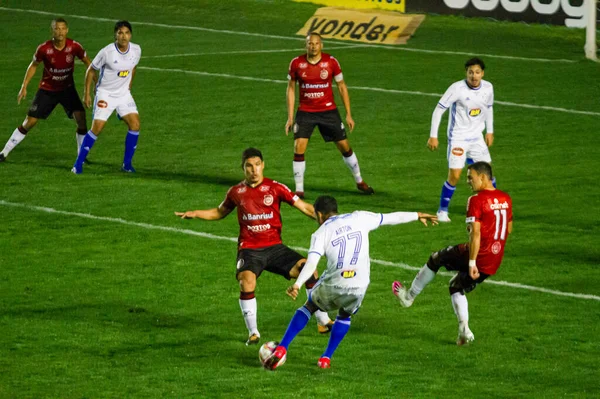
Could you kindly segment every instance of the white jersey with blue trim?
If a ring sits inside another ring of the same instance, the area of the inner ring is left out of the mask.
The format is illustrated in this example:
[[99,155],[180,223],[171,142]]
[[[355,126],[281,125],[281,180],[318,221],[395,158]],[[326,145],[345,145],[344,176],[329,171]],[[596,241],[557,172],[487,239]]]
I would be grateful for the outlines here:
[[128,93],[134,69],[139,62],[141,55],[141,47],[134,43],[129,42],[129,49],[125,52],[121,52],[118,48],[116,42],[108,45],[102,49],[100,51],[93,60],[91,64],[93,68],[100,71],[97,89],[105,91],[114,96],[120,96]]
[[383,214],[364,211],[356,211],[349,214],[343,214],[332,216],[312,235],[309,253],[315,253],[321,256],[325,255],[327,259],[327,267],[319,280],[319,284],[333,287],[340,290],[367,290],[370,280],[369,232],[378,228],[383,220]]
[[[438,108],[446,109],[450,110],[447,133],[449,142],[454,141],[472,141],[481,139],[485,127],[488,133],[493,132],[493,108],[494,96],[493,85],[486,80],[482,80],[478,88],[470,88],[465,80],[461,80],[451,85],[444,94],[438,104]],[[436,132],[431,132],[430,137],[437,137],[437,127],[435,127]],[[434,127],[432,123],[432,131]]]

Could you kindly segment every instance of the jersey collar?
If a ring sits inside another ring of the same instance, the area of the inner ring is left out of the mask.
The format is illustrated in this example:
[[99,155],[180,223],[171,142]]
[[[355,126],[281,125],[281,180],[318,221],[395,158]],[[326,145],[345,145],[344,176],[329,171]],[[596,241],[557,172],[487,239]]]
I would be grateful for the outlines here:
[[128,53],[130,49],[131,45],[131,43],[128,43],[128,46],[127,51],[123,52],[121,52],[116,42],[116,40],[114,43],[115,47],[118,52],[119,53],[123,55]]

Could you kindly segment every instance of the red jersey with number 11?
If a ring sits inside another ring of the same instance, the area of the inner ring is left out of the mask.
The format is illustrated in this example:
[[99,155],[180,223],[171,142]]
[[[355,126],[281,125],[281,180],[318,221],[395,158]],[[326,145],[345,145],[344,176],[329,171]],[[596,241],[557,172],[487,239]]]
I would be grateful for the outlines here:
[[508,234],[508,223],[512,221],[513,217],[511,197],[506,193],[500,190],[483,190],[470,197],[467,204],[467,223],[476,222],[480,222],[480,249],[476,260],[478,270],[489,275],[495,274],[501,263]]
[[240,230],[238,241],[238,249],[244,249],[248,248],[252,249],[263,248],[282,243],[281,236],[282,224],[280,210],[280,205],[282,201],[292,205],[299,199],[287,186],[265,177],[260,185],[251,188],[244,181],[230,188],[221,206],[228,209],[233,209],[237,206],[237,213]]

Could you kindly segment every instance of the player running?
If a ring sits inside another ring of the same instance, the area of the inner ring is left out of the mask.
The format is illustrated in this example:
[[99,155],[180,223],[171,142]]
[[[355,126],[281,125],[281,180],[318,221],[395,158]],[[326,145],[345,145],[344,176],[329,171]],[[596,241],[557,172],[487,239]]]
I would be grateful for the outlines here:
[[403,307],[410,307],[416,297],[434,278],[441,266],[459,273],[450,280],[449,290],[454,311],[457,317],[459,326],[457,344],[461,345],[474,341],[474,335],[468,326],[469,316],[466,294],[475,289],[477,285],[496,273],[502,261],[507,238],[512,231],[513,222],[512,201],[510,196],[492,185],[492,168],[487,162],[477,162],[468,166],[467,175],[468,183],[476,194],[468,199],[466,224],[470,242],[448,247],[433,253],[415,277],[409,290],[397,281],[393,283],[393,291]]

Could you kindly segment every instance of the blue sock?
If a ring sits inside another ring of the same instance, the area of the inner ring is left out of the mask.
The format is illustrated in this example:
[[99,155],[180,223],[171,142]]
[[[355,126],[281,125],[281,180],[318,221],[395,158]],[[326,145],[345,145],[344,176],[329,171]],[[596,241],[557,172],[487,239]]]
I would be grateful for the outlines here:
[[493,176],[492,181],[493,187],[496,188],[496,178],[494,177]]
[[134,155],[136,149],[139,136],[139,131],[133,131],[129,130],[126,137],[125,144],[125,148],[123,164],[126,167],[131,167],[132,159]]
[[74,165],[75,169],[81,170],[83,163],[97,139],[97,136],[90,130],[84,137],[82,144],[80,148],[79,154]]
[[448,211],[448,207],[451,199],[456,189],[456,187],[451,185],[448,181],[446,181],[443,186],[441,191],[440,200],[439,211]]
[[287,349],[289,345],[297,335],[301,331],[305,328],[312,315],[308,309],[304,306],[296,310],[295,314],[290,322],[286,331],[279,345],[284,347]]
[[351,319],[350,317],[342,319],[338,316],[333,326],[327,347],[325,351],[322,356],[323,357],[331,358],[334,352],[349,330],[351,323]]

